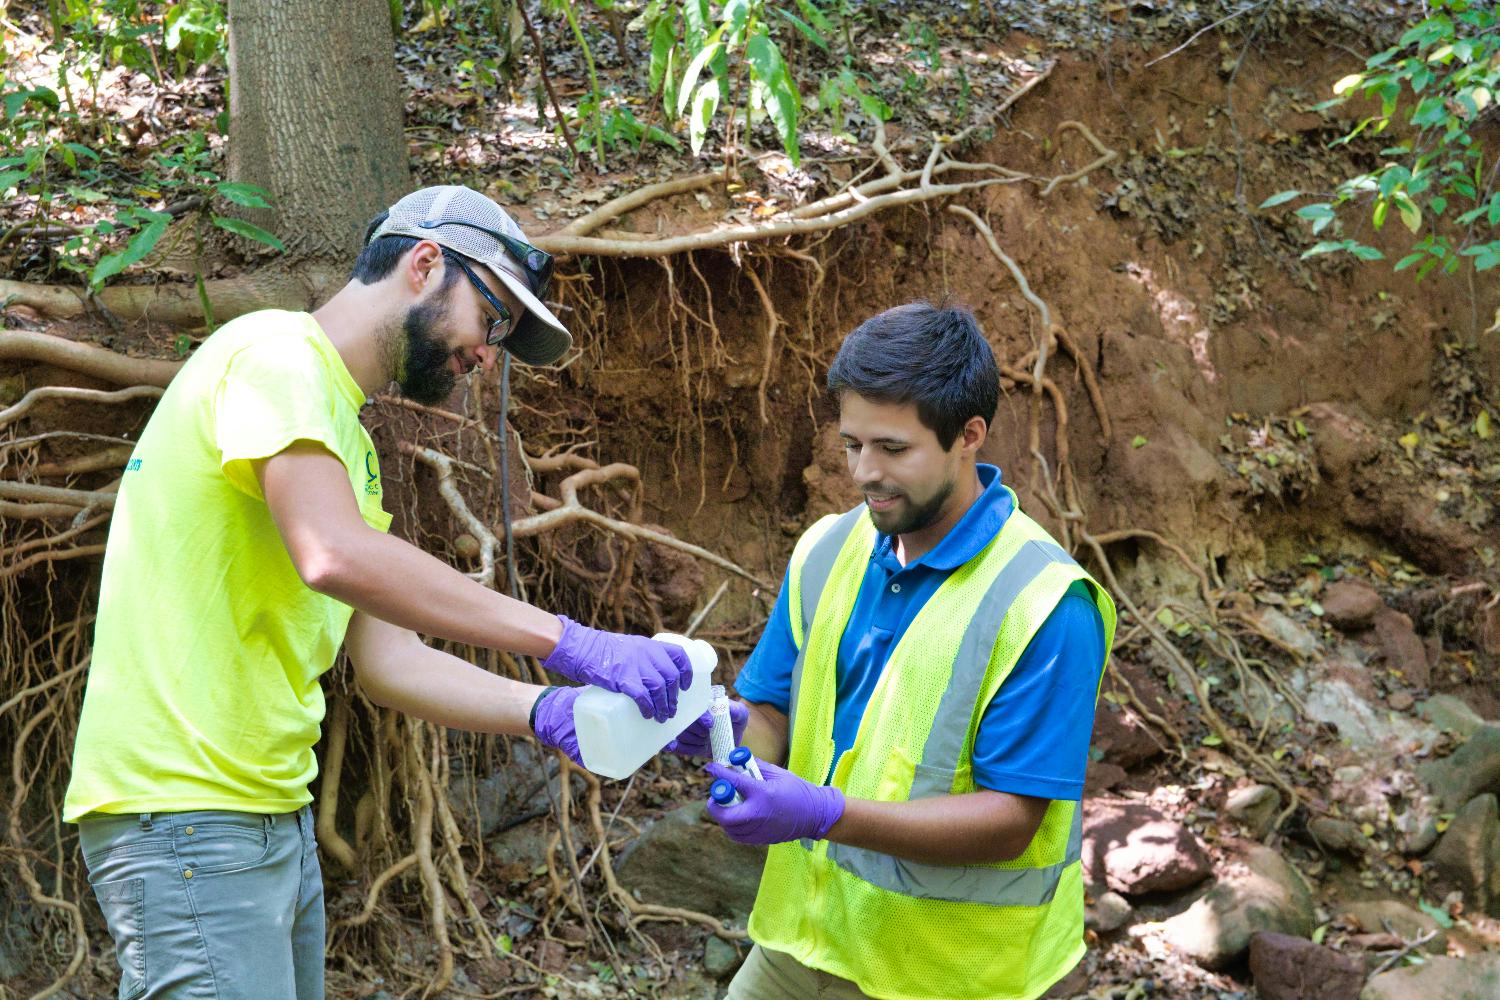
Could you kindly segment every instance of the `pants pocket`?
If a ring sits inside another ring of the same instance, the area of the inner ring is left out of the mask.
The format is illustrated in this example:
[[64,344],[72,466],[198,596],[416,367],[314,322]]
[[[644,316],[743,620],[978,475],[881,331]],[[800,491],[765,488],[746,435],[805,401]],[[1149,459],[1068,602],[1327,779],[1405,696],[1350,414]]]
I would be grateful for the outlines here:
[[264,861],[270,849],[270,836],[267,823],[259,817],[248,818],[244,821],[228,822],[212,821],[196,823],[181,830],[177,839],[177,852],[183,868],[193,871],[195,877],[236,872],[252,868]]
[[119,1000],[131,1000],[142,995],[147,987],[147,974],[145,940],[144,893],[145,880],[141,878],[129,878],[120,880],[95,884],[94,890],[109,930],[115,942],[117,961],[122,971],[118,993]]

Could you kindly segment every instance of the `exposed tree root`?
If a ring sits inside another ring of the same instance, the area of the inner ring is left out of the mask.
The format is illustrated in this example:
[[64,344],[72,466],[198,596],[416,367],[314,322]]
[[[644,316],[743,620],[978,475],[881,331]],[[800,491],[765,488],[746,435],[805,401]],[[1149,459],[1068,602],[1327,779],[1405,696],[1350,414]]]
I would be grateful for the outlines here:
[[[143,385],[165,387],[181,365],[181,362],[131,358],[104,348],[96,347],[47,334],[7,330],[0,332],[0,360],[26,360],[53,365],[75,371],[118,385]],[[6,285],[25,285],[21,283],[0,281],[0,296],[6,295]]]

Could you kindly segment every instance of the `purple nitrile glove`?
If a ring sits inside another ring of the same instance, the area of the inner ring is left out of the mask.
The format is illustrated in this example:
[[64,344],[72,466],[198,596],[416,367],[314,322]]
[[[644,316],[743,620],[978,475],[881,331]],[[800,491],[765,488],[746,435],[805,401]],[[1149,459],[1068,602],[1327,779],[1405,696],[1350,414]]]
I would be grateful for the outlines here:
[[539,698],[532,709],[532,728],[541,743],[545,746],[560,749],[572,760],[582,766],[575,727],[573,709],[574,703],[585,688],[579,687],[558,687],[547,689]]
[[555,649],[541,665],[571,679],[625,694],[637,704],[643,717],[663,721],[674,714],[679,690],[689,689],[692,679],[692,666],[687,651],[681,647],[639,636],[617,634],[589,628],[563,616],[558,616],[563,624],[563,633]]
[[[663,748],[664,752],[669,752],[688,757],[711,757],[710,737],[712,726],[712,713],[706,710],[691,726]],[[735,745],[739,744],[749,719],[749,708],[741,702],[730,700],[729,709]]]
[[720,825],[731,839],[746,844],[767,845],[807,838],[821,840],[844,813],[845,799],[842,791],[834,786],[816,785],[785,769],[757,758],[763,781],[730,767],[711,763],[704,767],[711,774],[732,784],[744,801],[735,805],[721,806],[711,801],[707,806],[707,814]]

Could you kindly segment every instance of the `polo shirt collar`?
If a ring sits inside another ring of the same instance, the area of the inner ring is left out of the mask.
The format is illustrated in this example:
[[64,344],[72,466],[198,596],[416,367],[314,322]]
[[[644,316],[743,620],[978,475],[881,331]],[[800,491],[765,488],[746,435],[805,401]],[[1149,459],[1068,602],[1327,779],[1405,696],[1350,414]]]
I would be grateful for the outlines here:
[[[975,466],[983,490],[954,527],[931,549],[904,568],[920,565],[945,572],[955,570],[978,554],[998,533],[1013,510],[1011,495],[1002,483],[1001,470],[996,466],[980,463]],[[880,533],[872,557],[879,559],[886,557],[894,558],[894,536]]]

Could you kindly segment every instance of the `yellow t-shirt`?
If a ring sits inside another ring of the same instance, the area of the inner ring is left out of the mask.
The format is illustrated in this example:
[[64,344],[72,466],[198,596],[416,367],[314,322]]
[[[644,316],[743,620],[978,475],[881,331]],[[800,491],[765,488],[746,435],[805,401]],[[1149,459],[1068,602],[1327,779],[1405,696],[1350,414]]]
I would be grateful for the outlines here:
[[374,444],[357,417],[366,398],[311,315],[270,309],[239,317],[210,336],[174,378],[155,410],[124,472],[109,532],[91,664],[63,815],[71,823],[89,812],[118,813],[220,809],[272,814],[293,811],[311,800],[307,786],[318,770],[313,750],[326,707],[317,678],[332,665],[353,609],[306,586],[298,576],[259,489],[252,462],[275,455],[297,440],[317,441],[344,462],[365,521],[382,532],[389,527]]

